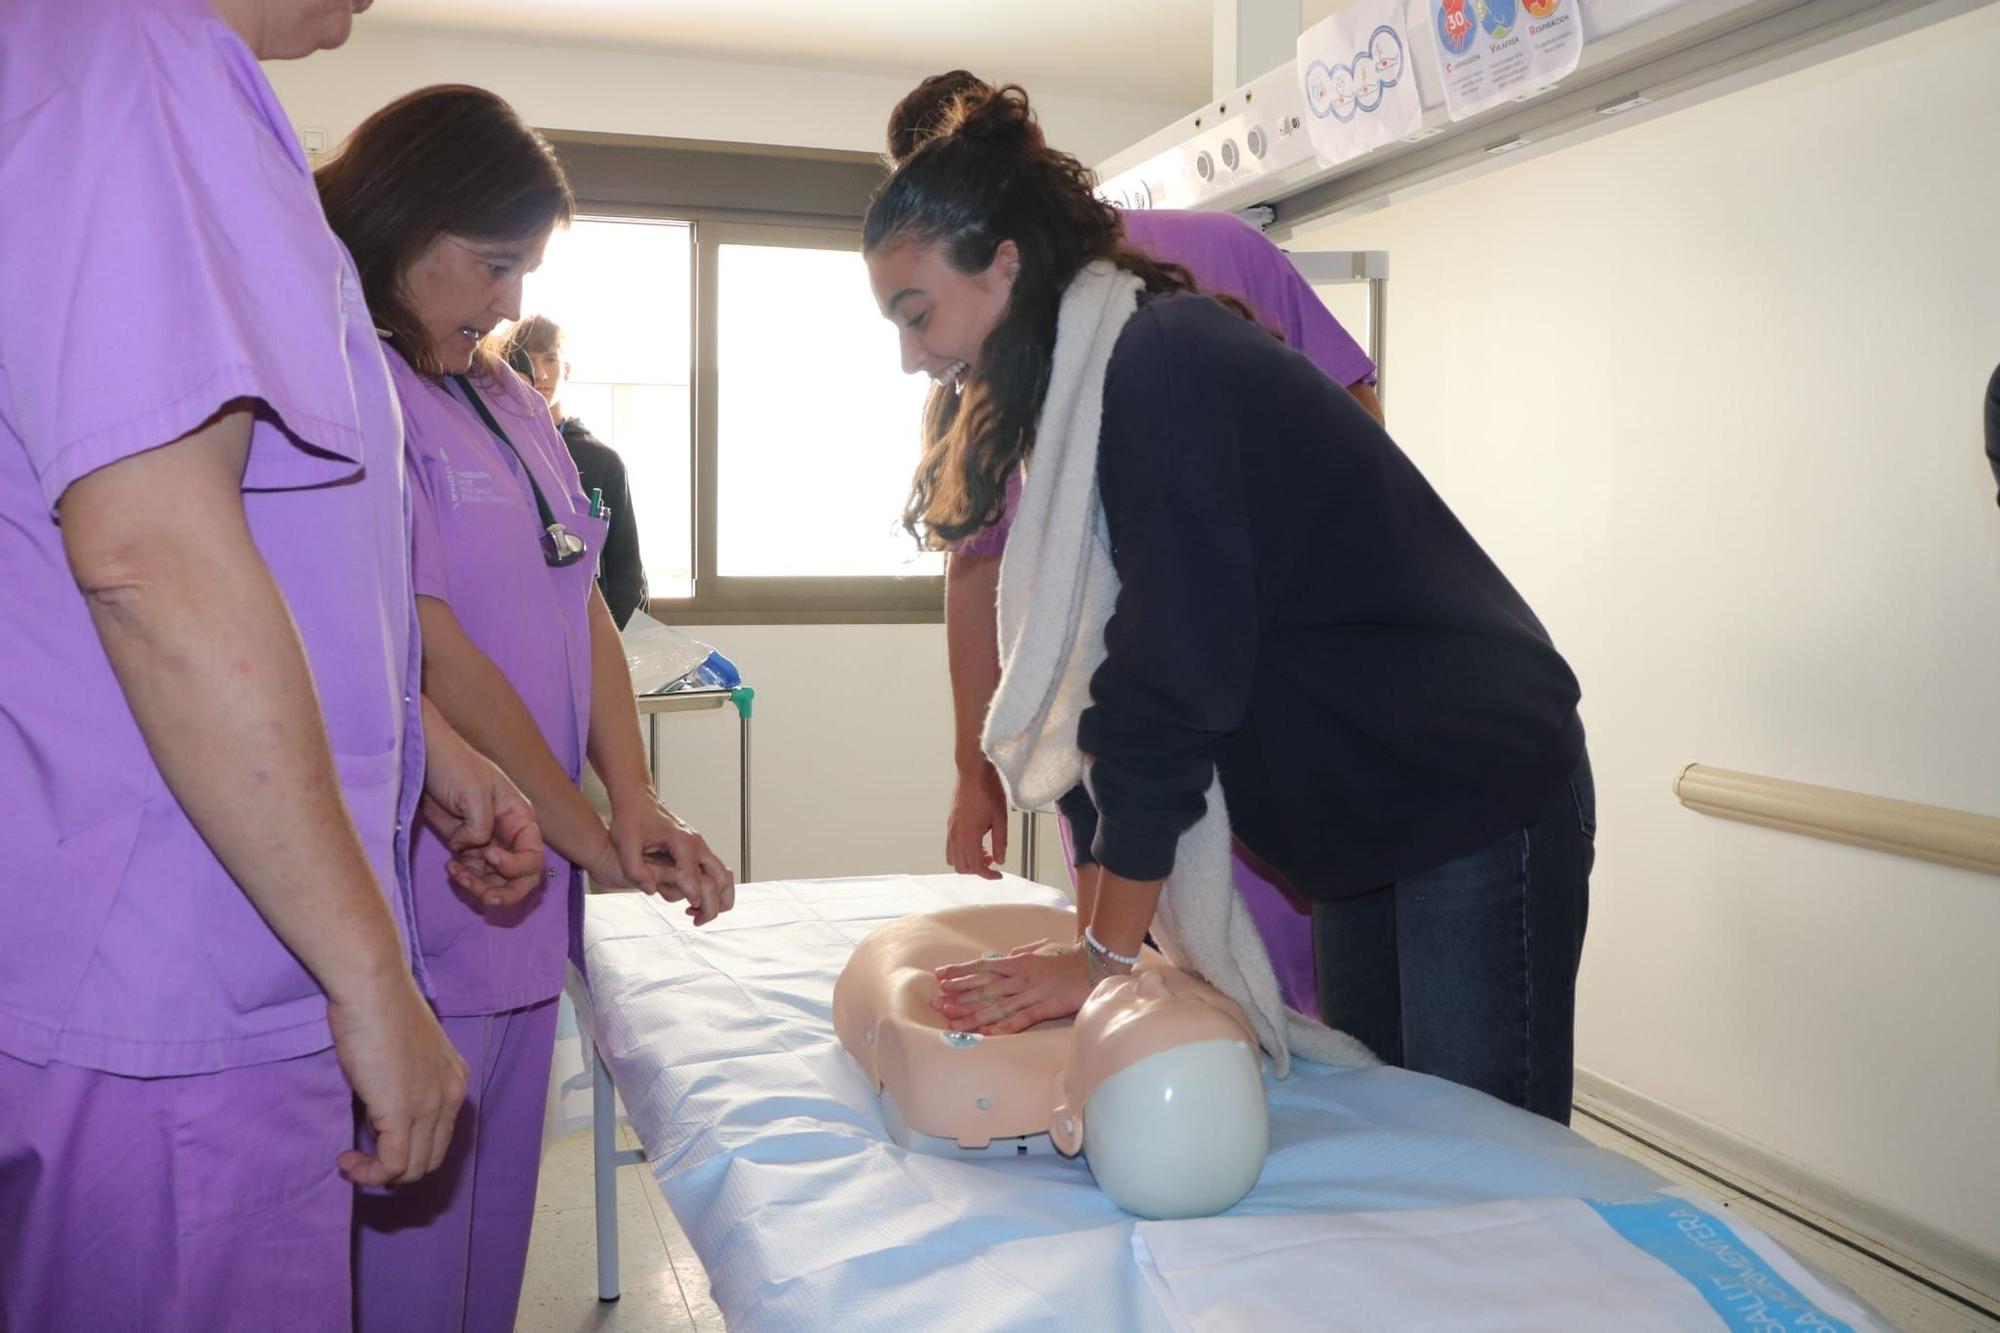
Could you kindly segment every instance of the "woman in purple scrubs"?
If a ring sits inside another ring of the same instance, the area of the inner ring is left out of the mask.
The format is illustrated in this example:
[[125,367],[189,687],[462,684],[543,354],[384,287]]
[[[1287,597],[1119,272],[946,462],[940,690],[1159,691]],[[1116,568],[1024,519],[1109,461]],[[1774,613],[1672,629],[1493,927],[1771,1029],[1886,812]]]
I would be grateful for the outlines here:
[[[499,322],[520,318],[522,278],[536,267],[553,228],[568,223],[573,202],[555,154],[501,99],[480,89],[445,85],[413,93],[370,116],[317,176],[329,223],[354,252],[404,415],[415,504],[413,559],[427,690],[445,716],[519,783],[536,807],[550,854],[546,890],[511,909],[491,912],[463,899],[443,875],[444,849],[420,836],[414,857],[417,933],[439,1015],[471,1069],[471,1089],[446,1168],[418,1187],[363,1201],[358,1218],[356,1296],[359,1328],[510,1329],[529,1241],[557,999],[581,923],[581,876],[684,898],[698,925],[733,903],[733,878],[704,841],[662,806],[652,788],[625,661],[611,618],[593,583],[606,522],[590,515],[575,469],[540,397],[479,345]],[[586,758],[607,787],[613,814],[608,829],[578,789]]]
[[[441,726],[422,734],[397,408],[351,262],[324,224],[296,138],[256,62],[340,45],[352,20],[348,0],[17,0],[0,8],[0,755],[0,1329],[348,1328],[352,1186],[415,1182],[445,1158],[466,1074],[410,975],[404,833],[422,804],[466,854],[454,877],[466,894],[503,903],[532,887],[542,858],[526,805],[494,768]],[[375,1136],[371,1152],[354,1150],[356,1098]]]

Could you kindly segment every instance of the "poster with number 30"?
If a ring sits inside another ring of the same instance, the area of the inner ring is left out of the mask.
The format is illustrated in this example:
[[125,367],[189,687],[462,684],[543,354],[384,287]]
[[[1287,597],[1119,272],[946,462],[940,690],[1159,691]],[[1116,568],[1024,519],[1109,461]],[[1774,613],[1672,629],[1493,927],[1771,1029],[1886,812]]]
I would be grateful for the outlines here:
[[1414,73],[1409,67],[1405,0],[1359,0],[1299,35],[1296,67],[1301,81],[1310,137],[1320,166],[1331,166],[1417,131],[1422,113]]
[[1462,120],[1509,100],[1522,98],[1552,84],[1576,69],[1584,37],[1576,0],[1409,0],[1411,23],[1417,22],[1419,10],[1431,28],[1443,74],[1448,112],[1453,120]]

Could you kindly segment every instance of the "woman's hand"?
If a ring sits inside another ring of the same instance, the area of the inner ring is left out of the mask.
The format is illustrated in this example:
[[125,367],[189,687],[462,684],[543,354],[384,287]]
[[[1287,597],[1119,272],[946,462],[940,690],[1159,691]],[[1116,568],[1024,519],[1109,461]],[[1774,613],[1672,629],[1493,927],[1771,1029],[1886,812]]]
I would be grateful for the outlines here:
[[633,885],[675,900],[686,900],[695,925],[702,925],[733,906],[735,881],[732,873],[699,834],[668,810],[650,791],[640,797],[614,806],[609,834],[626,879]]
[[939,992],[931,1002],[955,1031],[974,1031],[989,1035],[1016,1034],[1040,1023],[1074,1016],[1094,990],[1084,944],[1040,942],[1019,947],[1003,958],[988,958],[936,968]]
[[1002,877],[998,868],[1006,859],[1010,807],[997,769],[982,759],[975,770],[961,769],[954,788],[947,823],[947,859],[957,873],[974,874],[993,881]]
[[[601,889],[632,890],[636,889],[652,891],[653,887],[650,883],[634,883],[628,879],[610,835],[608,827],[600,820],[597,824],[586,849],[575,858],[575,864],[586,873],[592,886]],[[670,898],[677,901],[679,896],[669,894]]]
[[338,1170],[352,1184],[374,1187],[415,1182],[444,1163],[467,1087],[468,1070],[406,970],[387,973],[351,989],[329,990],[327,1016],[341,1068],[364,1110],[372,1143],[339,1153]]
[[460,891],[488,908],[512,906],[544,882],[546,865],[542,838],[531,805],[504,773],[460,738],[426,702],[426,760],[421,815],[453,854],[446,867],[449,880]]

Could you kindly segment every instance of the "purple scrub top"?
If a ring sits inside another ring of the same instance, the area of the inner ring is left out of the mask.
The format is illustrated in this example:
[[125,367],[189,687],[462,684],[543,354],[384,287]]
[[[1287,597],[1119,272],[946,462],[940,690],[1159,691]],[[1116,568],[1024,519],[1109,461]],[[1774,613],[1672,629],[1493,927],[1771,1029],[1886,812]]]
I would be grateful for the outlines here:
[[[408,468],[414,495],[413,562],[415,593],[447,603],[471,642],[495,662],[526,706],[551,751],[573,781],[582,775],[590,716],[591,657],[589,601],[607,522],[589,516],[576,469],[539,395],[505,366],[471,381],[514,448],[495,438],[453,383],[426,379],[392,350],[388,358],[406,421]],[[446,850],[427,829],[415,841],[413,874],[419,946],[439,1013],[449,1015],[490,1014],[534,1004],[558,994],[580,925],[581,884],[569,863],[551,849],[544,886],[515,908],[485,911],[458,895],[445,874]],[[589,544],[587,556],[566,568],[546,565],[538,539],[541,523],[522,463],[526,462],[556,518]]]
[[399,418],[353,264],[327,228],[293,131],[250,51],[202,0],[33,0],[0,6],[0,563],[0,849],[0,1052],[142,1077],[198,1073],[295,1057],[330,1045],[322,991],[267,927],[169,792],[140,734],[66,563],[54,505],[76,479],[189,433],[236,399],[258,403],[242,496],[252,535],[289,605],[316,682],[342,790],[380,887],[407,935],[410,923],[403,836],[420,793],[423,761]]
[[[1368,355],[1331,314],[1282,251],[1249,224],[1227,213],[1159,210],[1121,212],[1127,239],[1134,247],[1158,260],[1185,266],[1203,291],[1234,295],[1245,301],[1258,320],[1282,334],[1287,345],[1303,354],[1342,387],[1374,379],[1375,367]],[[1010,479],[1002,519],[953,548],[959,554],[990,557],[1002,553],[1020,497],[1019,474]]]
[[1251,225],[1227,213],[1162,210],[1121,213],[1127,238],[1134,247],[1155,258],[1187,267],[1202,290],[1230,294],[1242,298],[1259,320],[1282,334],[1287,345],[1300,352],[1342,387],[1374,379],[1375,367],[1368,355],[1331,314],[1286,255]]

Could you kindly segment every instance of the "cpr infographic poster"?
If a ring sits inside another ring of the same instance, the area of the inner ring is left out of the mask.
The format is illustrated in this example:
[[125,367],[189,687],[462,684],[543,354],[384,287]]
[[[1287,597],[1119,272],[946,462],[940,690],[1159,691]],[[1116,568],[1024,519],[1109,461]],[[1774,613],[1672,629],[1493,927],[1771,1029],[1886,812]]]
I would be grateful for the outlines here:
[[1413,70],[1408,67],[1407,15],[1412,11],[1405,0],[1360,0],[1300,34],[1296,65],[1302,84],[1310,137],[1319,165],[1331,166],[1413,133],[1420,127],[1422,110]]
[[1413,23],[1420,8],[1432,28],[1444,77],[1447,107],[1452,120],[1462,120],[1507,100],[1519,98],[1553,84],[1576,68],[1583,45],[1582,23],[1577,10],[1579,0],[1409,0]]

